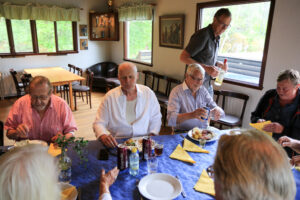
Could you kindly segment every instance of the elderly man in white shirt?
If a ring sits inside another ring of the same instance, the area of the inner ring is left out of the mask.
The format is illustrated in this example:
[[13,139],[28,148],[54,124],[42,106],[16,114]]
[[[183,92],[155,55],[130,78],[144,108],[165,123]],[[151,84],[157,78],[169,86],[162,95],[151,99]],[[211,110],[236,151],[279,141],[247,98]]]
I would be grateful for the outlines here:
[[161,116],[159,103],[154,93],[151,89],[144,85],[136,84],[138,77],[137,67],[133,63],[125,62],[119,65],[118,76],[121,84],[122,85],[109,91],[104,97],[99,107],[95,122],[94,121],[93,127],[96,137],[100,141],[106,146],[112,148],[117,146],[116,138],[121,138],[151,135],[156,135],[159,133],[161,125]]

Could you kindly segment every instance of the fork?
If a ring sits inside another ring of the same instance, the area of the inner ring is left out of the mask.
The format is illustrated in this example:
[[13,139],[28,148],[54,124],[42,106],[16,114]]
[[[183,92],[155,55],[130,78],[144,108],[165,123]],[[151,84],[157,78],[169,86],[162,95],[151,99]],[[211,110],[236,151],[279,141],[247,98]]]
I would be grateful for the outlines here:
[[[183,186],[182,187],[181,195],[183,196],[183,198],[186,198],[186,194],[185,192]],[[176,177],[176,179],[178,179],[179,180],[179,182],[181,182],[178,176],[176,175],[175,177]],[[182,184],[181,184],[182,185]]]

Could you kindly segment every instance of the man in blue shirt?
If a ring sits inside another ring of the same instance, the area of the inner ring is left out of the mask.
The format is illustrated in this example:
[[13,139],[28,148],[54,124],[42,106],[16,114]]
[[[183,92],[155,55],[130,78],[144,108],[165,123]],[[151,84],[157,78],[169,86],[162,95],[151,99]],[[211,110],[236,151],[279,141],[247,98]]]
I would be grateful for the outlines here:
[[207,109],[203,109],[205,107],[209,109],[212,116],[217,120],[224,115],[224,111],[219,107],[216,104],[204,86],[202,85],[205,71],[199,64],[194,63],[194,64],[189,65],[185,77],[185,81],[181,84],[177,86],[171,91],[168,103],[168,112],[167,116],[168,120],[168,125],[176,128],[182,130],[189,130],[195,127],[206,128],[208,124],[208,120],[202,120],[207,118],[208,114]]
[[211,84],[212,77],[216,77],[218,74],[218,69],[215,65],[227,72],[228,65],[217,61],[218,52],[220,36],[230,25],[231,19],[231,14],[228,9],[222,8],[217,11],[214,16],[213,23],[204,28],[199,30],[192,35],[188,45],[182,52],[180,56],[180,60],[186,64],[198,63],[204,68],[205,72],[205,77],[203,83],[204,86],[208,91],[211,96],[213,96],[213,88]]

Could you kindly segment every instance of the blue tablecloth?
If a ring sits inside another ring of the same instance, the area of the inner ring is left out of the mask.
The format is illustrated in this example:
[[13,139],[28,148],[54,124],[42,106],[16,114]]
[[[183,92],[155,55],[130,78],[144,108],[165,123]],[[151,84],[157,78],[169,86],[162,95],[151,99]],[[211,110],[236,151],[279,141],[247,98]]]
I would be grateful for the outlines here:
[[[193,189],[201,174],[202,170],[213,164],[215,153],[216,153],[217,141],[211,142],[206,144],[205,149],[209,150],[210,154],[188,152],[189,154],[196,162],[195,164],[191,164],[169,158],[170,153],[171,154],[178,144],[182,144],[183,138],[178,134],[176,135],[168,135],[151,137],[156,141],[164,144],[163,155],[158,158],[158,172],[170,174],[174,176],[177,174],[187,195],[187,199],[193,199],[210,200],[215,198],[210,195],[198,192]],[[100,172],[102,168],[108,171],[117,165],[117,157],[115,156],[109,155],[109,160],[98,160],[99,149],[102,147],[100,142],[96,141],[90,141],[88,147],[88,157],[89,161],[85,164],[79,166],[79,161],[72,150],[68,150],[68,154],[72,159],[72,179],[71,184],[81,189],[81,199],[92,200],[97,200],[99,196],[99,186]],[[140,170],[138,176],[134,177],[129,175],[129,169],[121,171],[115,183],[110,188],[111,193],[114,200],[127,199],[140,199],[140,198],[136,184],[136,178],[140,179],[146,175],[147,175],[147,165],[145,161],[140,161]],[[297,190],[300,191],[300,171],[293,170],[297,185]],[[175,200],[184,199],[180,194]],[[300,194],[298,192],[296,199],[300,199]],[[186,134],[181,134],[183,135],[187,137]]]

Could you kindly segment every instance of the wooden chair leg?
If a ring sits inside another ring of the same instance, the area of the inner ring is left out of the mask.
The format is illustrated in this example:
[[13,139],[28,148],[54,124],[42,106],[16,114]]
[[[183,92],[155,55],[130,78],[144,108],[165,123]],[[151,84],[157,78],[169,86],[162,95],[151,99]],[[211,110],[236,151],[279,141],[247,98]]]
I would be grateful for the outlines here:
[[89,95],[90,103],[90,110],[92,108],[91,95],[91,91],[89,91]]
[[77,92],[73,91],[74,95],[74,98],[75,110],[77,110],[77,106],[76,97],[76,93]]

